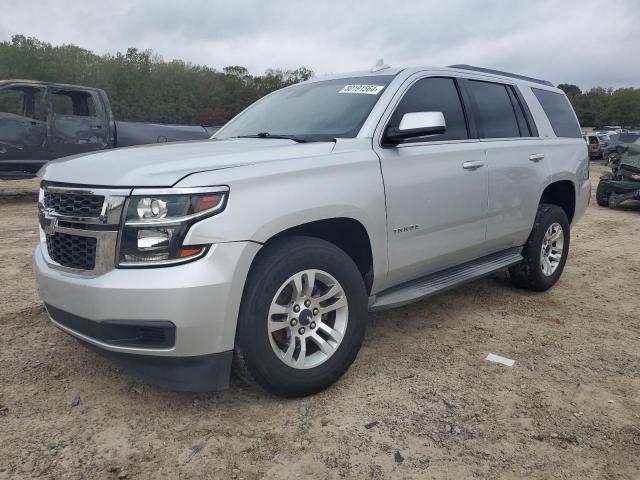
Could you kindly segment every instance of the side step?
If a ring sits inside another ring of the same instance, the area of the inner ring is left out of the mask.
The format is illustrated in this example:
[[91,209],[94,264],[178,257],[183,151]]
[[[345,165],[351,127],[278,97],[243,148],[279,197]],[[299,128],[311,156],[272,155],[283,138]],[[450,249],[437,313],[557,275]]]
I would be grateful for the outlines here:
[[373,303],[370,307],[370,311],[377,311],[402,306],[425,298],[429,296],[488,275],[495,271],[514,265],[522,261],[521,246],[500,252],[426,276],[391,288],[382,292],[376,296]]

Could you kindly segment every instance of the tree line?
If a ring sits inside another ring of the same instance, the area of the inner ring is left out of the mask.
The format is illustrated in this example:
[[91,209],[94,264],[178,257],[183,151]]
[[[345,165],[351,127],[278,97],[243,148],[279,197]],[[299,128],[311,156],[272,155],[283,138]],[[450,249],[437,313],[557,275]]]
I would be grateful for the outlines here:
[[[221,71],[208,67],[178,60],[166,61],[153,51],[130,48],[124,53],[98,55],[91,51],[71,44],[55,46],[32,37],[17,34],[9,41],[0,42],[0,79],[18,78],[84,85],[104,89],[109,96],[116,119],[126,120],[192,124],[221,125],[257,99],[274,90],[310,78],[314,72],[304,67],[293,70],[270,69],[261,75],[252,75],[243,66],[228,66]],[[640,126],[640,88],[615,89],[598,87],[583,92],[576,85],[561,84],[557,86],[567,92],[582,126],[618,125],[627,127]]]
[[630,128],[640,128],[640,88],[621,88],[617,89],[598,87],[582,92],[578,86],[569,84],[561,84],[557,86],[566,93],[574,108],[581,125],[586,126],[620,126]]
[[0,79],[25,79],[74,84],[104,89],[107,93],[116,119],[125,120],[188,124],[222,125],[251,103],[273,90],[308,79],[313,76],[313,72],[304,67],[293,70],[270,69],[261,75],[251,75],[246,68],[239,66],[229,66],[220,71],[215,69],[178,60],[164,61],[162,57],[149,50],[130,48],[124,53],[98,55],[91,51],[74,45],[55,46],[31,37],[16,35],[9,41],[0,42]]

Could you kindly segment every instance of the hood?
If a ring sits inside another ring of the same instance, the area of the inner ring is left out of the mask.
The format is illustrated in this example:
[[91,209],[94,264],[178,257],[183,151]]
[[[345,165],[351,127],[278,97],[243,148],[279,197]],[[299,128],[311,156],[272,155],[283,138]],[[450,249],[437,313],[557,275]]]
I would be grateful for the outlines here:
[[39,176],[47,181],[97,186],[124,186],[165,187],[172,186],[185,176],[195,173],[280,160],[323,155],[331,152],[335,144],[330,142],[296,143],[290,139],[246,139],[209,140],[135,146],[61,158],[48,163],[39,171]]

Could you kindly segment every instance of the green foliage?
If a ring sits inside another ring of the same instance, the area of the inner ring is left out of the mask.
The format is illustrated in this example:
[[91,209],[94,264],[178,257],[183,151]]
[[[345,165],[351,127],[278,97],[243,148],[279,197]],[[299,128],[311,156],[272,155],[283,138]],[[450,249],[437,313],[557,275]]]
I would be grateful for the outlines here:
[[[18,78],[75,84],[102,88],[107,92],[116,118],[137,121],[218,125],[223,124],[248,105],[273,90],[308,79],[313,76],[313,71],[303,67],[292,71],[271,69],[262,75],[254,76],[243,66],[227,66],[221,72],[214,69],[177,60],[166,62],[158,55],[148,50],[142,51],[131,47],[125,52],[100,56],[88,50],[72,45],[55,46],[31,37],[16,34],[10,41],[0,42],[0,79]],[[577,85],[561,84],[557,86],[566,92],[582,125],[607,125],[640,126],[640,89],[633,88],[609,89],[597,87],[583,93]]]
[[595,87],[583,93],[576,85],[562,84],[557,86],[566,93],[575,110],[581,125],[588,126],[618,125],[625,127],[640,127],[640,89],[634,88],[607,89],[600,87]]
[[88,50],[72,45],[54,46],[31,37],[16,34],[10,41],[0,42],[0,79],[27,79],[65,83],[101,88],[107,91],[115,117],[124,120],[172,123],[218,125],[223,124],[251,103],[273,90],[311,78],[314,72],[304,67],[292,71],[268,70],[263,75],[253,76],[242,66],[228,66],[221,72],[214,69],[177,60],[166,62],[152,51],[130,48],[125,52],[100,56]]

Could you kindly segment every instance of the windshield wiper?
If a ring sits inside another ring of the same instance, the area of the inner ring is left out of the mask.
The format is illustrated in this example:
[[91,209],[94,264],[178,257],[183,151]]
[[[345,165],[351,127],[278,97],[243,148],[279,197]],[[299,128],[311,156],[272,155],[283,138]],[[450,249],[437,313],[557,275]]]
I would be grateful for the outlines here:
[[273,135],[267,132],[261,132],[254,135],[240,135],[235,138],[260,138],[283,139],[287,139],[292,140],[299,143],[306,143],[310,141],[309,139],[302,137],[294,135]]

